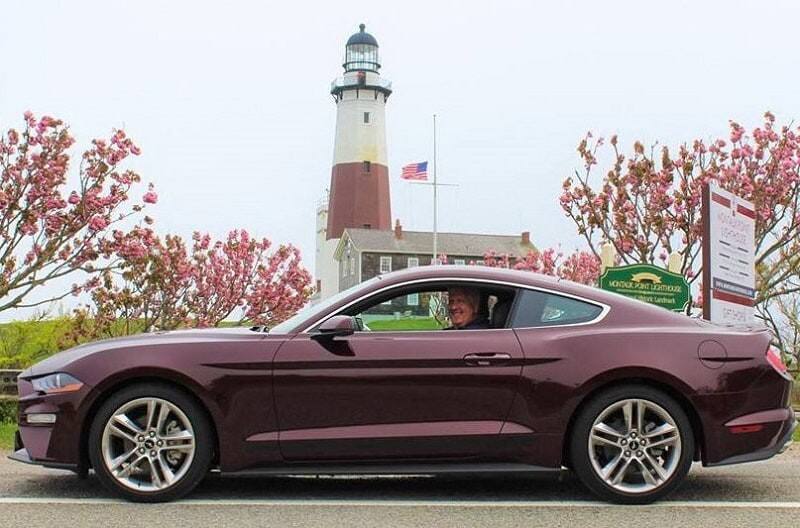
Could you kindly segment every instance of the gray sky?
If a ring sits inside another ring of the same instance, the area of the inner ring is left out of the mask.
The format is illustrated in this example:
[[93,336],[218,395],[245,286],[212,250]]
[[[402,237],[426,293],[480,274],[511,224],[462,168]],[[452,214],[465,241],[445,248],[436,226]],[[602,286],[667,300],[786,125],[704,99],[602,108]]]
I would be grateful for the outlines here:
[[431,229],[431,189],[399,180],[400,165],[431,158],[431,114],[439,114],[440,179],[460,185],[440,193],[440,230],[514,234],[529,229],[537,246],[573,249],[581,243],[557,204],[561,182],[580,164],[574,148],[588,129],[603,137],[616,133],[627,148],[636,139],[673,145],[698,137],[708,138],[726,133],[728,118],[752,127],[768,109],[783,123],[798,118],[798,48],[796,36],[800,4],[791,1],[555,2],[348,2],[54,1],[4,0],[0,14],[0,128],[20,127],[25,109],[66,119],[81,147],[123,125],[144,151],[133,165],[146,182],[154,182],[161,201],[152,210],[158,232],[189,236],[194,229],[220,236],[239,226],[261,236],[298,245],[313,271],[315,203],[329,183],[335,115],[328,83],[340,74],[345,41],[362,21],[379,42],[384,76],[393,82],[394,92],[387,105],[387,129],[393,213],[409,229]]

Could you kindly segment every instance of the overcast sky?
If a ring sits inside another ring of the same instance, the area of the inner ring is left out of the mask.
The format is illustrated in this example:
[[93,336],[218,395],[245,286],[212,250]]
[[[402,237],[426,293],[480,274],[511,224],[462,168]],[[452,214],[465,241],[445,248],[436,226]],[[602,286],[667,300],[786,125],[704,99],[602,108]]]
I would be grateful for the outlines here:
[[574,148],[588,129],[603,137],[616,133],[627,148],[636,139],[673,145],[698,137],[709,138],[726,133],[728,118],[752,127],[768,109],[783,123],[799,118],[797,25],[800,21],[800,4],[792,1],[552,2],[459,1],[337,2],[65,1],[2,0],[0,23],[0,129],[20,126],[25,109],[67,120],[82,149],[95,137],[107,136],[113,128],[124,127],[143,149],[133,166],[158,192],[161,200],[152,210],[158,232],[188,236],[196,229],[219,236],[241,226],[258,235],[298,245],[313,271],[315,204],[329,183],[336,107],[329,94],[330,82],[340,74],[345,42],[362,21],[379,42],[384,77],[394,82],[387,108],[387,130],[393,214],[408,229],[431,229],[431,189],[399,180],[400,165],[431,158],[431,115],[438,113],[440,180],[459,185],[440,192],[440,230],[510,234],[528,230],[539,247],[577,248],[581,241],[557,204],[562,180],[580,165]]

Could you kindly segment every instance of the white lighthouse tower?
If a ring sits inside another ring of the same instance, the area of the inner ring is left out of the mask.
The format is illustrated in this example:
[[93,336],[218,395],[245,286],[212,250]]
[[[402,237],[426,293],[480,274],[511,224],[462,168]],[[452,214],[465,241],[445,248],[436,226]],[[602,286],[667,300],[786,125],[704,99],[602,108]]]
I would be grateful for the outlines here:
[[385,126],[385,104],[391,92],[391,83],[381,78],[377,39],[365,31],[365,24],[360,24],[360,31],[352,35],[345,44],[344,75],[334,80],[331,87],[331,93],[337,106],[337,116],[330,190],[327,206],[321,203],[317,210],[317,243],[315,271],[318,282],[318,299],[323,299],[339,291],[338,263],[332,257],[344,228],[391,229],[391,214]]

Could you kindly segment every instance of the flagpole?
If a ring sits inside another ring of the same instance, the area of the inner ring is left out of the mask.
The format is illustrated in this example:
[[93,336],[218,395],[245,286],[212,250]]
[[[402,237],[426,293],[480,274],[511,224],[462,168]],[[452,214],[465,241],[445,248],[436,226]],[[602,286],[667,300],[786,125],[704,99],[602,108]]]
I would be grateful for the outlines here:
[[437,161],[436,128],[436,114],[433,114],[433,263],[438,264],[438,250],[437,246],[438,242],[437,231]]

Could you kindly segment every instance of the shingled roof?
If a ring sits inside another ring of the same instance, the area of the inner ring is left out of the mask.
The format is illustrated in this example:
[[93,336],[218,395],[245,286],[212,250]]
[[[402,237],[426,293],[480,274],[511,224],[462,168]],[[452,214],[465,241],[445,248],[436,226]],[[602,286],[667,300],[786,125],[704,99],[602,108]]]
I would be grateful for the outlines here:
[[[348,239],[358,252],[425,254],[432,252],[433,240],[433,233],[429,232],[401,230],[399,238],[394,230],[377,230],[358,228],[346,228],[335,253],[335,258],[339,258]],[[481,257],[488,251],[492,250],[498,254],[507,254],[511,256],[521,256],[536,248],[531,242],[524,243],[522,235],[500,235],[465,233],[440,233],[437,238],[438,253],[450,256],[468,256]]]

